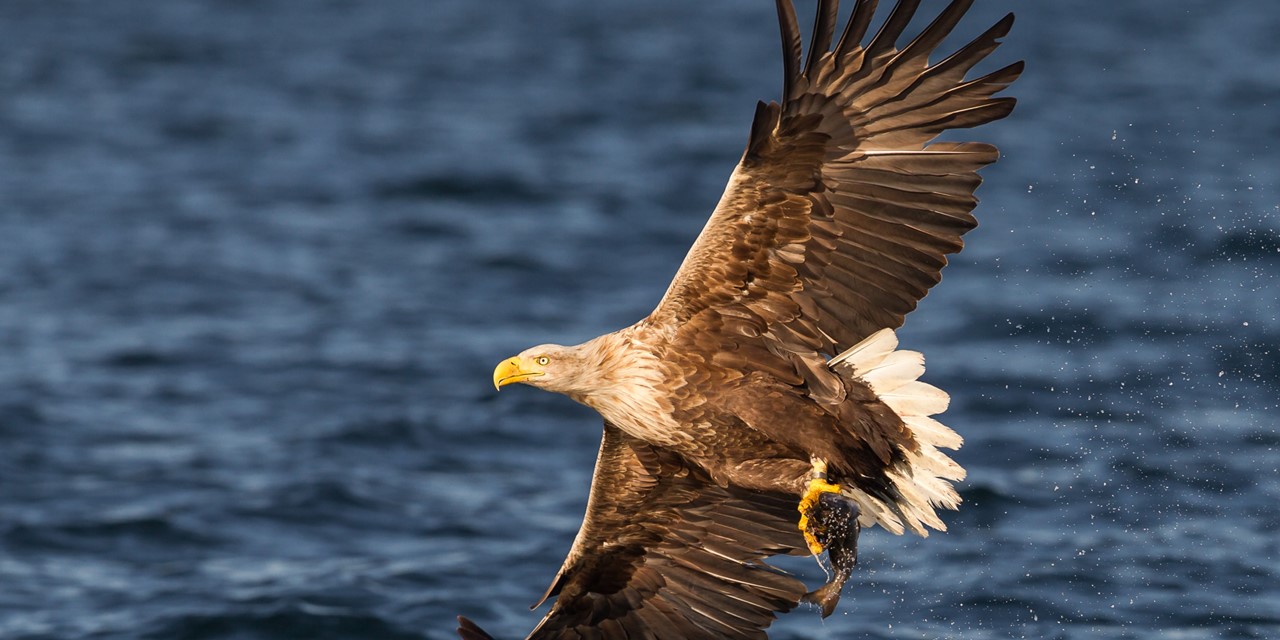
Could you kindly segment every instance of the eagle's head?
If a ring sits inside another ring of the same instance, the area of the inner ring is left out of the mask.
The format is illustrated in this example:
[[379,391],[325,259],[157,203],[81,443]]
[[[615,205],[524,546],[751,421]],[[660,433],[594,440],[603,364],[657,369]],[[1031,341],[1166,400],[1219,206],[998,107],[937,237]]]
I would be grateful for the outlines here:
[[499,363],[495,369],[493,379],[496,389],[511,383],[524,383],[550,391],[562,393],[572,396],[588,393],[592,390],[598,364],[587,349],[581,345],[572,347],[550,344],[544,344],[526,350]]

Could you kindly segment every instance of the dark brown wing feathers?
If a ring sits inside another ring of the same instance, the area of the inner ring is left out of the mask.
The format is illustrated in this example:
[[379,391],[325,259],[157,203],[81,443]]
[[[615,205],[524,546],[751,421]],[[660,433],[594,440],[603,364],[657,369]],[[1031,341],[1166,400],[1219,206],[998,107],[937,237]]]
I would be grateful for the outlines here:
[[759,331],[821,346],[819,350],[831,356],[883,327],[897,327],[940,277],[947,255],[961,250],[963,234],[976,226],[974,189],[981,183],[976,171],[999,157],[993,146],[979,143],[929,142],[944,129],[975,126],[1007,115],[1015,101],[992,96],[1018,77],[1020,62],[967,82],[963,76],[995,49],[1013,22],[1011,15],[941,62],[930,66],[928,60],[973,2],[956,0],[900,51],[895,46],[919,6],[916,0],[901,0],[865,49],[859,43],[869,25],[875,2],[859,2],[834,53],[826,50],[834,35],[834,2],[820,2],[814,43],[802,67],[799,29],[789,0],[777,0],[784,57],[784,88],[782,104],[759,104],[745,154],[711,222],[699,238],[650,321],[706,329],[699,324],[731,307],[751,308],[765,322]]
[[837,68],[842,68],[850,53],[860,46],[869,26],[878,4],[877,0],[859,0],[834,51]]
[[531,638],[625,637],[690,638],[764,638],[763,631],[778,613],[794,607],[806,591],[802,583],[762,563],[767,556],[799,552],[804,544],[794,524],[794,499],[789,496],[747,492],[715,486],[702,472],[687,465],[677,454],[648,445],[606,424],[584,525],[548,594],[559,596]]
[[891,13],[866,49],[868,57],[873,58],[893,49],[897,41],[908,24],[914,16],[921,0],[899,0]]
[[800,62],[802,50],[802,43],[795,9],[790,0],[777,0],[776,4],[782,41],[784,73],[784,95],[789,95],[794,88],[796,80],[800,73]]
[[458,616],[458,623],[457,632],[462,640],[494,640],[492,637],[472,621],[467,618],[462,616]]
[[822,56],[828,53],[834,33],[834,29],[838,16],[838,0],[821,0],[814,26],[813,34],[811,38],[809,51],[804,68],[805,76],[812,76],[816,68],[816,64]]

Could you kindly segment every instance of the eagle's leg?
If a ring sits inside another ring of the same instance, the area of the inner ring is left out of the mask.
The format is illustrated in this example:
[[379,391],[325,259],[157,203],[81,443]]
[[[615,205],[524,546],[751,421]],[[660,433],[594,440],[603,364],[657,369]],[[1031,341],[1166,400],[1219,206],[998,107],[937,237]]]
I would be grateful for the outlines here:
[[801,515],[799,526],[812,553],[816,556],[826,550],[835,574],[826,585],[806,595],[806,600],[821,606],[824,617],[830,615],[839,599],[842,586],[850,576],[857,561],[857,543],[860,531],[859,515],[860,510],[856,502],[841,493],[840,485],[828,483],[825,462],[815,458],[812,462],[813,470],[807,491],[802,498],[799,507]]
[[[821,498],[825,496],[841,496],[841,489],[839,485],[828,482],[826,461],[816,458],[811,458],[812,471],[807,488],[797,508],[801,515],[798,526],[802,532],[809,549],[814,556],[819,555],[827,548],[827,543],[819,538],[826,538],[825,527],[826,521],[831,517],[818,517],[827,511],[826,505],[822,504]],[[854,503],[853,508],[856,516],[857,507]],[[829,505],[835,505],[833,501],[828,501]]]

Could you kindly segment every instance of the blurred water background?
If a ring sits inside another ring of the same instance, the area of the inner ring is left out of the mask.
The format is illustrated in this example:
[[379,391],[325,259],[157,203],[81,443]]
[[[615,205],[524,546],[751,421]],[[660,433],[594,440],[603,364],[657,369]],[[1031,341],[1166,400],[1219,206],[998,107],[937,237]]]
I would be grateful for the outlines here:
[[[472,615],[500,637],[523,637],[539,615],[526,612],[555,572],[579,524],[599,434],[597,417],[565,398],[522,388],[497,396],[488,377],[498,359],[542,341],[574,343],[633,322],[651,310],[710,210],[742,148],[756,100],[777,97],[781,77],[771,1],[504,0],[14,2],[0,3],[0,638],[449,638],[455,613]],[[985,171],[979,228],[902,332],[904,345],[929,356],[928,380],[953,394],[946,420],[968,439],[956,458],[971,471],[949,531],[923,540],[871,532],[839,613],[826,621],[803,609],[774,626],[778,638],[1280,638],[1280,321],[1280,6],[1270,0],[1107,1],[981,0],[960,32],[972,37],[1011,9],[1019,19],[997,61],[1028,60],[1013,117],[967,136],[998,143],[1005,158]]]

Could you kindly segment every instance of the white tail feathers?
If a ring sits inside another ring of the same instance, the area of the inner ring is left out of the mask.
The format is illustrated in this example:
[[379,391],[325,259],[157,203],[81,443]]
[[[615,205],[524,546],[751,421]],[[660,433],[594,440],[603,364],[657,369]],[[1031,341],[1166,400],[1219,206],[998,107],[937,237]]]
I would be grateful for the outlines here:
[[929,416],[946,411],[950,396],[938,388],[918,380],[925,370],[923,355],[917,352],[897,350],[898,340],[894,330],[886,328],[875,333],[831,360],[827,365],[834,371],[861,379],[904,422],[914,438],[919,450],[905,452],[905,461],[886,471],[901,497],[888,503],[855,489],[849,492],[862,508],[864,526],[877,523],[898,535],[907,529],[927,536],[926,526],[945,531],[945,525],[937,516],[933,507],[957,508],[961,499],[949,482],[965,478],[965,470],[943,453],[938,448],[958,449],[964,441],[957,433]]
[[865,369],[881,363],[886,356],[895,351],[898,345],[896,333],[891,329],[886,328],[875,333],[830,360],[829,365],[833,369],[838,365],[849,363],[852,367]]
[[929,442],[936,447],[955,449],[960,448],[963,443],[963,438],[953,430],[934,419],[927,416],[909,415],[907,416],[900,416],[911,429],[918,441]]
[[895,391],[905,384],[913,382],[925,372],[923,355],[917,352],[903,351],[895,351],[885,356],[881,363],[863,370],[859,370],[858,376],[868,383],[880,395]]
[[939,447],[955,449],[962,445],[963,439],[952,430],[929,416],[944,412],[949,404],[949,394],[917,379],[925,372],[923,355],[918,352],[896,350],[898,342],[895,332],[887,328],[875,333],[831,360],[828,364],[834,371],[851,374],[866,383],[878,397],[896,413],[912,431],[917,441]]
[[911,381],[903,384],[893,391],[882,393],[872,383],[872,388],[883,402],[888,405],[901,417],[912,416],[928,416],[944,412],[949,407],[949,394],[929,384],[917,381]]

